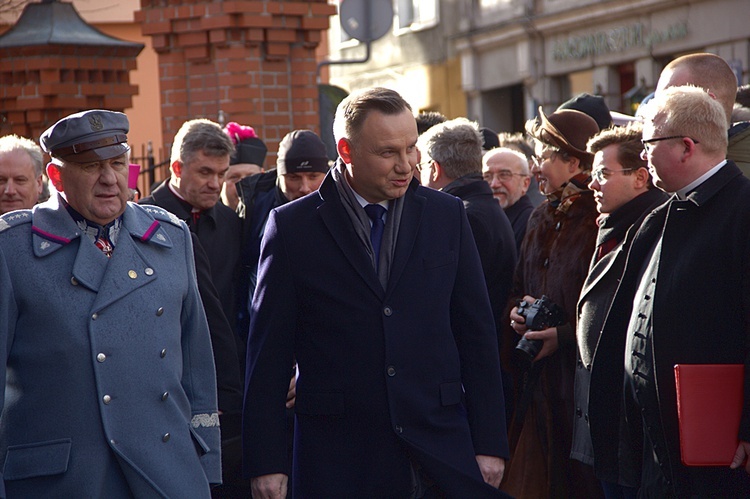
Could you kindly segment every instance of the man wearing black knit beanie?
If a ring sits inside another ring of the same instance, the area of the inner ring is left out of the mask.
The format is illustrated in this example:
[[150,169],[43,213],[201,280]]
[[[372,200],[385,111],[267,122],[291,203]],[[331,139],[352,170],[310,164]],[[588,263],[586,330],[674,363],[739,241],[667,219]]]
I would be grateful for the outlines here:
[[316,191],[322,182],[329,169],[329,161],[324,143],[315,133],[309,130],[294,130],[286,135],[279,144],[276,168],[264,173],[249,176],[237,183],[237,189],[241,202],[244,206],[244,220],[245,248],[242,260],[246,271],[250,276],[250,285],[247,298],[251,300],[256,280],[256,271],[260,250],[260,243],[264,233],[265,224],[272,209]]

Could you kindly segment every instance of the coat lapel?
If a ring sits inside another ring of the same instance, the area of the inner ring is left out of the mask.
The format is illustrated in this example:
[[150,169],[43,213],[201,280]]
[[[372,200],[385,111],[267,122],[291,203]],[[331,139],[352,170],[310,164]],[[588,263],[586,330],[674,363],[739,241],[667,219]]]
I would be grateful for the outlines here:
[[[137,239],[143,243],[168,248],[172,248],[172,243],[160,224],[144,211],[136,210],[130,205],[123,216],[123,227],[118,238],[112,257],[102,265],[89,265],[99,268],[102,274],[99,280],[100,284],[92,311],[97,311],[102,309],[135,290],[149,283],[157,278],[156,269],[138,247]],[[108,260],[93,244],[87,244],[100,256]],[[79,249],[79,255],[76,261],[76,267],[84,252]],[[82,247],[91,241],[82,241]]]
[[318,213],[334,240],[350,263],[361,277],[379,298],[384,297],[384,290],[355,230],[347,213],[341,202],[332,178],[329,174],[319,192],[323,202],[318,208]]
[[77,241],[78,249],[72,270],[72,277],[79,284],[95,292],[98,292],[108,264],[109,258],[100,250],[99,250],[89,238],[84,236]]
[[673,196],[670,200],[647,215],[634,237],[633,242],[628,253],[625,265],[625,269],[620,286],[621,287],[625,284],[631,288],[634,294],[641,269],[645,260],[658,239],[661,235],[668,211],[670,205],[677,196]]
[[416,193],[416,180],[412,180],[413,184],[409,189],[404,197],[404,205],[401,217],[394,255],[392,268],[388,283],[388,292],[394,289],[406,266],[413,249],[425,207],[426,202],[426,198]]
[[[112,256],[106,264],[100,267],[103,271],[97,296],[92,307],[92,311],[98,311],[117,301],[126,295],[158,278],[153,267],[136,248],[134,240],[126,233],[122,233],[118,238],[116,246]],[[91,244],[95,251],[99,251],[95,246]],[[107,258],[102,253],[102,257]]]
[[107,258],[87,237],[81,237],[81,232],[67,211],[61,204],[56,195],[47,202],[38,206],[33,210],[32,227],[32,243],[35,256],[39,258],[50,256],[60,249],[69,245],[74,245],[78,247],[71,271],[71,279],[78,285],[82,285],[94,292],[98,291],[107,262]]
[[154,190],[151,197],[156,205],[163,208],[172,213],[182,220],[186,220],[190,218],[190,213],[178,199],[169,189],[168,183],[170,179],[168,179],[160,186]]
[[99,309],[155,278],[154,270],[137,251],[133,237],[146,243],[171,248],[172,242],[157,220],[148,214],[149,206],[137,211],[129,204],[123,216],[123,226],[112,258],[108,258],[86,237],[82,237],[80,230],[57,198],[53,197],[49,201],[34,208],[32,215],[32,243],[35,256],[42,258],[53,254],[63,247],[74,244],[78,247],[72,268],[72,278],[76,283],[100,294],[95,301]]
[[583,285],[579,301],[582,301],[587,294],[596,287],[597,283],[606,275],[615,262],[621,251],[625,240],[623,240],[608,253],[592,266],[590,271]]

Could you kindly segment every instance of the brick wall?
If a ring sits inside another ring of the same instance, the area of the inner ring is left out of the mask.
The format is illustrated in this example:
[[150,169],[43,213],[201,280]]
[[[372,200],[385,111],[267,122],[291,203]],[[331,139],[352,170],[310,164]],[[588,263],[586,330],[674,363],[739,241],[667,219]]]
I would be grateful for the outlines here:
[[83,109],[102,108],[121,111],[132,106],[132,96],[137,93],[137,86],[129,84],[129,71],[135,68],[137,55],[141,48],[120,48],[86,47],[67,45],[32,46],[0,50],[0,107],[4,119],[0,126],[0,135],[13,133],[37,140],[43,131],[63,117]]
[[335,13],[335,7],[322,0],[312,0],[303,2],[268,0],[257,1],[141,0],[141,10],[135,13],[136,22],[141,22],[143,34],[151,37],[159,58],[159,80],[161,97],[163,142],[168,147],[180,126],[185,120],[202,117],[217,121],[222,110],[226,120],[253,127],[270,149],[266,166],[273,165],[279,140],[292,129],[307,128],[319,133],[318,100],[315,51],[321,40],[321,33],[329,28],[329,16]]

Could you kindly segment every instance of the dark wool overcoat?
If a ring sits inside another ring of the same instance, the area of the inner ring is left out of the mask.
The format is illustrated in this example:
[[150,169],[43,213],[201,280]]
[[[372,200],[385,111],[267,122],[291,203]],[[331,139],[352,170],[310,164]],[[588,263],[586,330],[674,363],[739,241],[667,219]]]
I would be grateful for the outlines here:
[[[597,350],[612,359],[638,354],[624,351],[626,333],[643,264],[663,231],[662,243],[653,302],[652,333],[649,338],[653,354],[652,363],[656,378],[644,381],[657,392],[658,407],[643,405],[638,414],[628,413],[634,433],[642,425],[653,443],[656,464],[660,466],[669,482],[667,494],[680,497],[710,495],[721,497],[744,497],[750,489],[750,478],[743,469],[733,471],[726,467],[687,467],[681,464],[674,369],[675,364],[745,364],[745,395],[739,439],[750,442],[750,409],[747,404],[750,386],[750,179],[743,177],[737,166],[730,161],[682,201],[674,197],[646,217],[631,246],[623,276],[604,326]],[[592,439],[595,447],[618,440],[619,404],[606,402],[622,398],[624,362],[605,363],[591,375],[589,416],[599,422],[592,430]],[[612,467],[615,453],[596,457],[604,465]],[[641,490],[644,495],[663,495],[664,491]]]
[[388,285],[384,290],[329,173],[319,191],[271,211],[262,248],[249,341],[243,434],[246,471],[253,476],[282,472],[289,474],[286,452],[285,400],[292,364],[298,362],[293,481],[295,497],[398,497],[411,491],[412,469],[420,468],[450,497],[496,497],[502,493],[484,484],[474,455],[508,456],[503,400],[495,330],[480,261],[461,200],[419,185],[414,179],[405,195]]

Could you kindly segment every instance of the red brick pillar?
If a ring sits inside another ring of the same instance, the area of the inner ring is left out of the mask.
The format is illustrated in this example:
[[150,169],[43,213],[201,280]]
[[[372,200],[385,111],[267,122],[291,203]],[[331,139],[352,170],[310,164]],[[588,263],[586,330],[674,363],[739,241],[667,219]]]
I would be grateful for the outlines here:
[[[0,37],[0,135],[13,133],[37,140],[43,131],[64,116],[86,109],[99,108],[121,111],[132,106],[132,96],[137,93],[137,86],[130,84],[130,71],[136,68],[136,57],[143,48],[142,44],[123,41],[105,35],[85,23],[70,3],[57,2],[29,3],[15,25]],[[49,33],[55,33],[55,39],[50,41]]]
[[129,83],[129,71],[135,68],[135,55],[129,58],[105,57],[84,54],[79,46],[63,46],[55,49],[53,54],[43,50],[32,55],[23,50],[19,50],[0,55],[2,61],[0,107],[4,112],[8,127],[3,133],[13,133],[37,140],[43,131],[63,117],[82,110],[98,108],[121,111],[132,106],[132,97],[137,91],[137,87]]
[[[151,36],[159,58],[159,75],[164,145],[171,145],[174,135],[185,120],[201,117],[219,121],[219,111],[223,111],[226,120],[254,127],[273,155],[281,138],[292,129],[308,128],[319,133],[315,50],[321,40],[321,33],[329,27],[329,16],[335,13],[335,6],[327,4],[325,0],[295,1],[264,0],[260,1],[141,0],[141,10],[135,13],[136,22],[141,22],[143,34]],[[268,157],[267,166],[274,164],[274,158]]]

